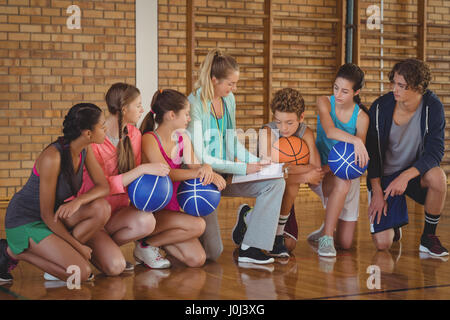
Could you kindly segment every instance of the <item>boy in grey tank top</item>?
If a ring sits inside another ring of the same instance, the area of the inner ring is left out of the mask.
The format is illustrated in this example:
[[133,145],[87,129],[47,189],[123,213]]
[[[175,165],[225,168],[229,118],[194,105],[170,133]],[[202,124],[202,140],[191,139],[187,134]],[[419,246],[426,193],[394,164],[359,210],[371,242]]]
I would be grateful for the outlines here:
[[[281,136],[286,137],[297,136],[305,141],[310,153],[309,164],[303,165],[289,165],[285,166],[286,180],[286,186],[282,202],[278,226],[273,249],[270,254],[275,257],[289,257],[289,252],[295,248],[298,232],[293,205],[301,183],[317,184],[323,179],[323,174],[320,163],[320,157],[316,147],[313,131],[303,123],[305,107],[303,99],[299,91],[290,88],[286,88],[276,92],[271,103],[271,108],[274,120],[262,127],[262,135],[260,132],[259,151],[259,157],[271,159],[271,147]],[[252,212],[251,208],[246,203],[239,208],[237,224],[233,230],[233,241],[238,241],[239,229],[239,224],[243,228],[245,222],[250,221]]]

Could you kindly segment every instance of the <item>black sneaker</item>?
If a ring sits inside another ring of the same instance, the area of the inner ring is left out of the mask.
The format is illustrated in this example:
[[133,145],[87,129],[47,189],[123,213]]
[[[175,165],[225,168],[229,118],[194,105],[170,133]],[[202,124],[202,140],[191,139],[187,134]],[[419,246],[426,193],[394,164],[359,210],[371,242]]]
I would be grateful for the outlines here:
[[393,242],[396,242],[401,240],[402,236],[402,228],[400,227],[396,227],[398,228],[394,228],[394,233]]
[[127,261],[126,262],[126,266],[124,270],[126,272],[133,271],[135,269],[135,265]]
[[237,245],[241,245],[247,229],[247,227],[244,219],[246,214],[252,208],[247,204],[243,204],[238,208],[237,215],[237,220],[235,226],[233,227],[232,234],[232,238],[233,242]]
[[273,263],[274,259],[266,254],[260,249],[252,247],[247,248],[249,249],[244,250],[240,247],[239,250],[238,262],[243,262],[259,264],[266,264]]
[[274,245],[272,251],[270,251],[269,255],[273,257],[284,258],[288,257],[290,256],[288,251],[284,243],[284,237],[281,235],[276,235]]
[[7,241],[4,239],[0,239],[0,282],[10,282],[14,279],[13,278],[10,272],[12,270],[16,267],[17,263],[17,261],[12,260],[9,256],[7,252],[7,246],[8,248]]
[[427,235],[423,234],[421,237],[419,251],[431,254],[431,255],[439,257],[449,255],[448,250],[441,245],[440,241],[436,235],[428,234]]

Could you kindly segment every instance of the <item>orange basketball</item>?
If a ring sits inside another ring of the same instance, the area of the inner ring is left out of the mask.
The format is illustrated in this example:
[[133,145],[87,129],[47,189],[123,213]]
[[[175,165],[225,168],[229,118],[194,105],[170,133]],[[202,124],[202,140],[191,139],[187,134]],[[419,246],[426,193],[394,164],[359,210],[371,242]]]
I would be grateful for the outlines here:
[[309,163],[309,148],[304,140],[295,136],[288,137],[281,137],[272,145],[271,154],[272,161],[283,163],[292,163],[297,165]]

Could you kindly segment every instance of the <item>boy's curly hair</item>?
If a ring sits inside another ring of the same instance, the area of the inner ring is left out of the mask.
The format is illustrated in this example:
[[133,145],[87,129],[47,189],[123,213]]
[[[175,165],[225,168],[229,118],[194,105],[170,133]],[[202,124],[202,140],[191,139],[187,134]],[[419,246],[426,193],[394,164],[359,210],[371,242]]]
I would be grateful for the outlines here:
[[287,112],[291,113],[292,112],[296,113],[299,119],[305,110],[305,105],[304,100],[300,92],[294,89],[290,88],[285,88],[276,92],[273,98],[270,106],[273,114],[276,111],[283,112]]
[[429,68],[427,64],[417,59],[407,59],[396,63],[392,69],[389,74],[389,79],[392,83],[395,73],[396,73],[404,77],[407,84],[407,89],[411,89],[420,93],[424,94],[431,80],[431,73]]

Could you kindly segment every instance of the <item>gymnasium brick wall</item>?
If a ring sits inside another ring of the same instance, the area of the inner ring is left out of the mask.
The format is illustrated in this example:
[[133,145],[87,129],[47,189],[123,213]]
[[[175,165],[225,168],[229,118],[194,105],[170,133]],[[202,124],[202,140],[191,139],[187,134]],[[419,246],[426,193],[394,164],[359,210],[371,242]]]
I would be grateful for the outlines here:
[[[104,108],[103,96],[109,86],[116,81],[135,83],[135,0],[74,1],[50,0],[0,0],[0,150],[0,199],[7,199],[25,183],[36,157],[43,148],[60,134],[63,114],[75,103],[85,100],[93,102]],[[336,18],[336,0],[273,0],[274,21],[273,50],[273,92],[287,86],[301,89],[306,102],[306,122],[315,129],[316,115],[314,103],[317,95],[330,94],[335,68],[336,43],[334,22],[298,21],[283,17],[293,16],[327,18]],[[257,128],[263,123],[263,19],[258,17],[264,13],[264,0],[195,0],[196,12],[215,12],[219,15],[197,15],[195,72],[209,49],[218,46],[235,56],[241,67],[241,76],[236,97],[238,103],[237,124],[242,129]],[[159,87],[174,88],[186,94],[186,0],[158,0],[158,23]],[[447,122],[450,121],[450,77],[448,72],[450,65],[450,28],[428,27],[428,49],[429,63],[436,72],[432,89],[436,91],[446,106]],[[368,106],[379,93],[379,60],[377,48],[378,36],[363,25],[361,31],[361,65],[367,75],[367,85],[362,94],[362,99]],[[389,39],[385,38],[385,68],[389,69],[397,59],[416,55],[416,39]],[[417,22],[417,0],[405,2],[385,0],[385,18],[400,22]],[[447,24],[450,1],[428,0],[428,23]],[[69,30],[66,26],[66,7],[76,3],[82,10],[81,30]],[[417,26],[385,26],[385,34],[416,33]],[[367,19],[366,7],[380,2],[363,0],[361,4],[361,19]],[[450,172],[449,155],[447,151],[443,166]],[[448,138],[445,147],[450,145]]]
[[[316,124],[315,102],[318,95],[330,94],[336,68],[335,58],[337,47],[335,23],[331,22],[297,21],[282,17],[299,16],[309,18],[335,18],[337,13],[336,1],[328,0],[273,0],[274,22],[273,45],[273,92],[281,88],[289,86],[297,88],[303,93],[306,104],[306,123],[315,130]],[[259,128],[263,121],[263,19],[256,17],[264,13],[264,0],[244,1],[195,0],[196,43],[195,71],[197,71],[201,62],[209,49],[218,46],[233,55],[241,65],[241,75],[236,96],[238,108],[237,113],[237,126],[243,129]],[[395,62],[408,57],[417,57],[417,25],[406,25],[410,23],[417,23],[417,0],[408,1],[384,0],[384,18],[400,25],[384,25],[384,90],[380,91],[380,76],[379,31],[369,31],[365,24],[367,17],[366,8],[371,5],[380,5],[380,0],[361,0],[361,67],[366,73],[367,83],[361,94],[362,102],[368,107],[381,94],[390,91],[387,75]],[[169,86],[187,94],[185,74],[186,66],[186,10],[185,1],[159,0],[159,82],[162,87]],[[431,26],[433,24],[448,24],[450,2],[442,0],[429,0],[427,10],[428,27],[427,60],[433,72],[433,82],[430,88],[438,94],[445,106],[447,122],[450,123],[450,77],[448,72],[450,65],[450,28]],[[446,152],[442,166],[450,175],[450,152]],[[446,129],[446,151],[450,146],[450,129]],[[205,16],[197,13],[206,12],[219,13],[223,16]],[[228,24],[234,28],[219,26]]]
[[[384,0],[384,16],[385,22],[383,36],[383,58],[384,68],[383,80],[381,80],[380,65],[380,30],[369,30],[364,22],[361,27],[361,67],[366,73],[366,86],[361,97],[368,107],[380,95],[390,91],[388,76],[389,72],[396,62],[404,58],[417,58],[418,31],[417,0],[404,2],[392,0]],[[426,60],[431,69],[432,75],[432,81],[430,87],[438,96],[444,105],[446,117],[445,149],[450,151],[450,130],[448,125],[450,121],[450,31],[448,24],[448,17],[450,13],[450,1],[434,0],[429,0],[427,8],[427,23],[428,27],[426,47]],[[380,1],[362,0],[360,12],[362,20],[367,19],[366,9],[371,5],[375,4],[379,5]],[[450,152],[446,151],[443,159],[442,167],[450,177]],[[380,86],[381,81],[385,86],[382,92]],[[394,26],[388,22],[395,22]]]
[[[135,7],[134,0],[70,1],[48,0],[0,0],[0,171],[0,199],[9,198],[26,182],[35,159],[43,148],[61,134],[63,116],[73,104],[83,101],[93,102],[105,109],[104,95],[109,86],[117,81],[124,81],[135,84]],[[67,28],[66,21],[70,15],[65,10],[74,3],[81,8],[81,30]]]

